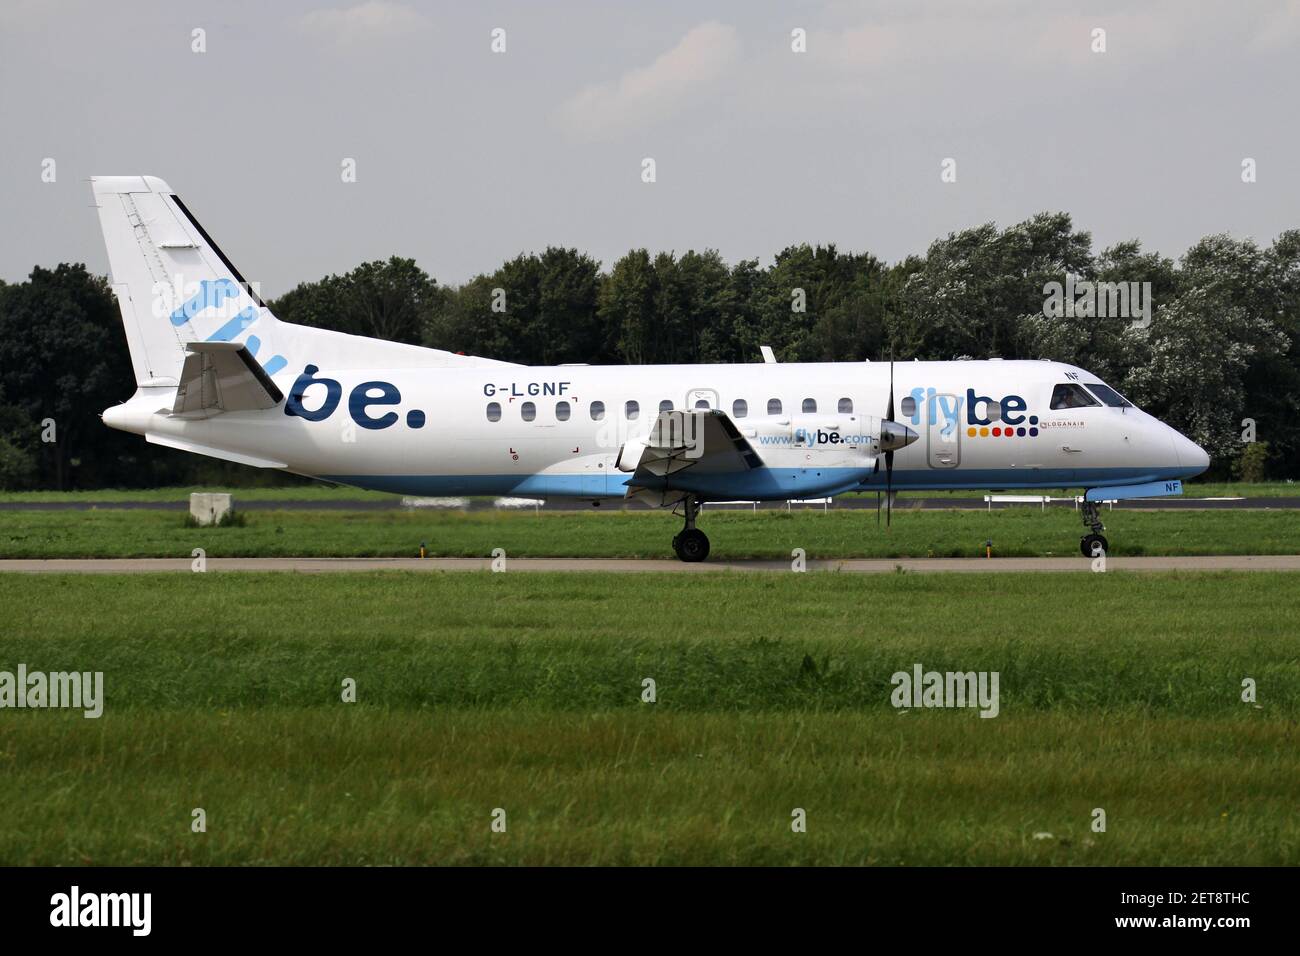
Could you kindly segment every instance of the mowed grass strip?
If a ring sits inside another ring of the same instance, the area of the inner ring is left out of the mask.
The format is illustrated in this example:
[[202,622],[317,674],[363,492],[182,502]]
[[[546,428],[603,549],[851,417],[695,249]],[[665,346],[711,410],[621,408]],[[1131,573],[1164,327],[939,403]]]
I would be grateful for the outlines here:
[[[246,511],[243,526],[195,529],[176,513],[108,509],[82,512],[7,512],[0,515],[0,558],[189,557],[194,548],[203,548],[210,557],[302,556],[317,557],[417,556],[422,542],[433,556],[487,557],[498,547],[515,557],[671,557],[671,539],[681,528],[680,518],[655,512],[552,513],[385,511],[373,512]],[[699,525],[711,536],[713,559],[789,559],[793,550],[801,547],[809,558],[983,556],[989,539],[997,556],[1078,556],[1083,524],[1072,511],[1020,507],[992,511],[895,511],[892,528],[879,524],[873,511],[704,512]],[[1300,511],[1103,512],[1112,555],[1288,554],[1300,551]]]
[[[0,576],[0,670],[103,670],[107,702],[98,721],[65,711],[0,711],[0,864],[286,863],[755,864],[1292,864],[1300,855],[1298,592],[1285,573],[1025,575],[538,575],[377,573],[367,575]],[[1000,716],[982,720],[974,709],[898,711],[890,705],[891,675],[919,663],[927,670],[999,670]],[[808,833],[791,833],[791,811],[807,810]],[[190,832],[193,808],[207,812],[208,833]],[[357,703],[340,701],[344,677],[357,680]],[[1241,701],[1242,678],[1258,682],[1258,702]],[[491,812],[506,810],[507,833],[491,832]],[[644,678],[655,679],[658,703],[642,702]],[[1089,829],[1096,807],[1107,812],[1107,832]]]
[[[7,783],[0,791],[0,864],[1091,864],[1295,864],[1300,840],[1295,804],[1300,758],[1293,725],[1244,715],[1214,720],[1140,715],[1017,714],[983,721],[970,712],[907,714],[676,714],[647,707],[643,711],[599,714],[283,710],[270,713],[185,710],[94,722],[63,715],[27,715],[10,726],[0,749]],[[794,808],[806,811],[807,833],[790,830]],[[207,833],[190,831],[195,807],[206,812]],[[506,832],[491,832],[492,813],[505,810]],[[1097,807],[1106,812],[1104,834],[1091,829]]]

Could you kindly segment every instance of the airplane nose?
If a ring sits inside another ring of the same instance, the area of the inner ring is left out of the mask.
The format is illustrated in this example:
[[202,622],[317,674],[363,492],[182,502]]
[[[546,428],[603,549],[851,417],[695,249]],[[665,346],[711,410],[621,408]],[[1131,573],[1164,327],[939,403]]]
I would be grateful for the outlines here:
[[1175,431],[1173,441],[1180,468],[1189,469],[1188,477],[1200,474],[1208,468],[1210,460],[1208,453],[1197,444],[1180,433]]

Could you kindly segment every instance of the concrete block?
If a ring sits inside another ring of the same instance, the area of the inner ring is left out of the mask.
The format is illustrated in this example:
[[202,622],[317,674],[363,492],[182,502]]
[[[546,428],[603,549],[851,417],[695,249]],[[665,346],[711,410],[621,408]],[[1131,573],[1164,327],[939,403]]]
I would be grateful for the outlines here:
[[190,497],[190,513],[199,525],[216,525],[229,513],[233,511],[232,495],[228,493],[192,493]]

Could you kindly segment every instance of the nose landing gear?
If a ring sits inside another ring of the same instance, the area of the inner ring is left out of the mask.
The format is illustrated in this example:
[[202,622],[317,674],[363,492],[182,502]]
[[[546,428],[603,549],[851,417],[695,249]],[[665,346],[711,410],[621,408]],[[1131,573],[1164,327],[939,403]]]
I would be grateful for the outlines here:
[[1108,539],[1101,533],[1105,528],[1100,518],[1099,502],[1089,501],[1085,499],[1080,505],[1081,516],[1084,524],[1092,531],[1081,538],[1080,546],[1082,554],[1086,557],[1096,557],[1109,551]]
[[708,557],[710,545],[707,536],[695,526],[701,499],[689,494],[684,500],[684,530],[672,539],[672,546],[677,556],[681,561],[691,563],[703,561]]

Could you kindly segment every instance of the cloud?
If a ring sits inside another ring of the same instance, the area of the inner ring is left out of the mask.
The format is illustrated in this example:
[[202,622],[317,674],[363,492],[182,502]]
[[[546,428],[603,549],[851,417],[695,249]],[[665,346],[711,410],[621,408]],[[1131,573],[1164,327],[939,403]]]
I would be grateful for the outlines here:
[[997,64],[1012,69],[1040,69],[1059,65],[1080,66],[1099,62],[1092,50],[1092,30],[1099,27],[1106,30],[1108,43],[1118,55],[1129,54],[1149,59],[1171,56],[1183,38],[1179,31],[1170,28],[1171,17],[1147,13],[1116,13],[1092,16],[1060,16],[1048,10],[1026,10],[998,19],[983,9],[950,11],[944,18],[922,15],[910,20],[897,19],[868,22],[837,31],[823,31],[809,38],[810,51],[825,52],[825,62],[836,70],[853,73],[870,73],[884,70],[919,69],[930,70],[941,65]]
[[1295,47],[1300,39],[1300,0],[1289,0],[1289,2],[1274,9],[1265,16],[1265,21],[1252,40],[1252,48],[1264,52],[1271,52]]
[[809,52],[842,72],[867,72],[875,69],[919,65],[926,69],[951,64],[992,64],[1013,69],[1093,66],[1108,62],[1091,52],[1092,29],[1104,28],[1112,58],[1145,62],[1214,54],[1250,40],[1259,48],[1288,46],[1300,37],[1300,0],[1279,0],[1271,5],[1253,5],[1224,0],[1151,0],[1139,6],[1119,0],[1094,0],[1084,14],[1035,0],[988,0],[976,7],[956,7],[948,0],[909,0],[893,3],[871,0],[833,0],[821,29],[810,31]]
[[424,27],[429,23],[424,16],[410,7],[387,0],[368,0],[352,7],[314,10],[304,15],[299,22],[303,29],[341,46],[353,46],[362,42],[393,38]]
[[735,27],[710,20],[692,28],[676,45],[649,64],[626,72],[617,81],[586,87],[563,104],[559,111],[561,122],[574,133],[595,138],[667,117],[690,101],[692,94],[724,74],[739,58],[740,44]]

